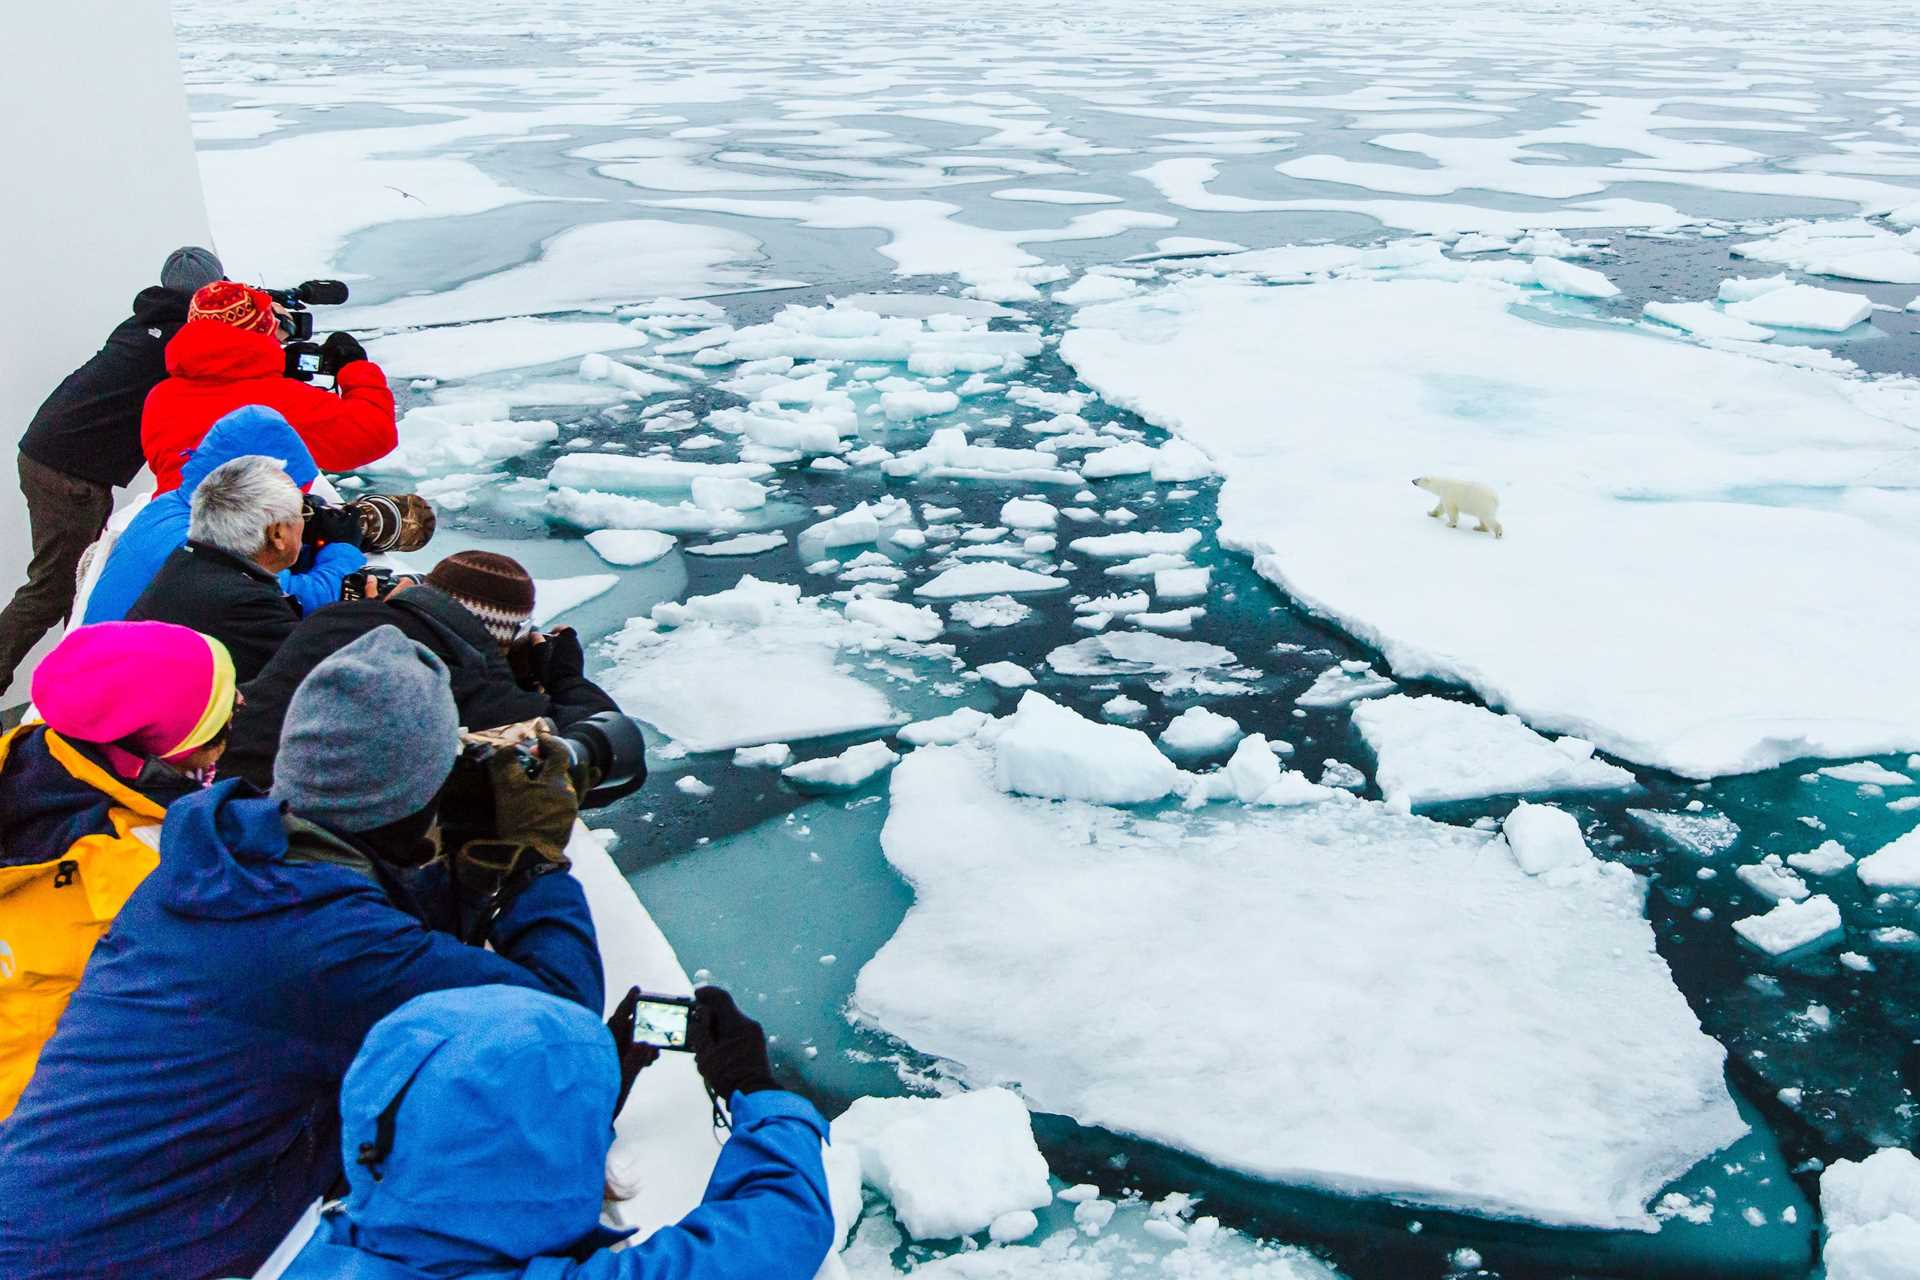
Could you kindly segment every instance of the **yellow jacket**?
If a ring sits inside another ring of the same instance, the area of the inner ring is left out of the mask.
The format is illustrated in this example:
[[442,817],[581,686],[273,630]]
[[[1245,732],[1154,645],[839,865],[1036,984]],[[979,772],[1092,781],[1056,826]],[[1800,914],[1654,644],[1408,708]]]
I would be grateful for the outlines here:
[[[93,949],[135,888],[158,864],[158,839],[165,808],[124,783],[43,725],[24,725],[0,736],[0,770],[11,752],[31,734],[44,734],[44,752],[65,777],[56,779],[99,808],[96,818],[79,823],[93,828],[61,848],[34,849],[4,848],[5,865],[0,865],[0,1120],[12,1112],[85,967]],[[83,818],[90,806],[78,805],[75,818]]]

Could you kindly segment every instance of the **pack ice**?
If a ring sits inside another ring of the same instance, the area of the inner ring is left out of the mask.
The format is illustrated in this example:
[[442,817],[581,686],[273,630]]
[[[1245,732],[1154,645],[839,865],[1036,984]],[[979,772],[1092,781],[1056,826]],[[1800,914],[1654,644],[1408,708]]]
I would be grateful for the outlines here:
[[985,1082],[1016,1081],[1032,1107],[1160,1142],[1254,1176],[1552,1223],[1652,1229],[1645,1206],[1663,1185],[1746,1131],[1722,1080],[1723,1051],[1700,1027],[1655,950],[1638,879],[1622,867],[1591,860],[1529,876],[1498,837],[1441,825],[1342,795],[1280,810],[1229,805],[1151,814],[1008,794],[996,785],[994,750],[982,741],[918,748],[894,770],[883,850],[917,895],[900,929],[858,976],[855,1013]]
[[798,585],[763,582],[747,574],[733,588],[684,602],[656,604],[651,616],[631,620],[605,647],[613,665],[605,687],[626,712],[641,718],[692,751],[703,752],[812,738],[889,726],[904,721],[884,691],[839,669],[842,648],[872,645],[913,653],[914,647],[890,629],[847,616],[817,599],[801,599]]
[[[1061,353],[1103,397],[1199,444],[1223,470],[1222,541],[1253,554],[1258,572],[1384,652],[1396,676],[1458,680],[1537,728],[1576,735],[1619,757],[1697,777],[1755,770],[1810,756],[1855,757],[1920,746],[1920,666],[1888,661],[1883,639],[1920,626],[1920,595],[1886,590],[1888,580],[1920,572],[1920,498],[1887,477],[1911,475],[1920,407],[1904,389],[1617,329],[1533,322],[1517,312],[1525,292],[1497,282],[1349,279],[1286,287],[1201,278],[1078,311]],[[1508,536],[1499,542],[1433,521],[1408,480],[1424,473],[1477,479],[1497,488]]]

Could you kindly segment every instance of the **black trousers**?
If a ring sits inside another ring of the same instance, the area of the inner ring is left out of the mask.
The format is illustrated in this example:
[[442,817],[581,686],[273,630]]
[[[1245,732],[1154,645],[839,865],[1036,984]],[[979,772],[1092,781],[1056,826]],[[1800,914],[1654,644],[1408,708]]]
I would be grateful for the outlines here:
[[[15,669],[48,631],[65,619],[75,599],[77,564],[88,546],[100,535],[113,509],[112,488],[50,468],[22,454],[18,458],[20,483],[28,509],[32,554],[27,580],[0,614],[0,693],[12,682]],[[19,690],[11,701],[25,701],[25,690]]]

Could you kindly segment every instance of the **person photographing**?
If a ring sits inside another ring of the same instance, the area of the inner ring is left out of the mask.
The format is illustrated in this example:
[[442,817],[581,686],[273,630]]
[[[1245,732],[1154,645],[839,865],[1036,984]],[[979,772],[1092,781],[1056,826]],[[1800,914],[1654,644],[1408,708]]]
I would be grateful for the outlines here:
[[[568,765],[539,743],[531,773],[517,759],[488,771],[485,867],[464,869],[465,847],[440,852],[441,793],[464,748],[444,663],[428,649],[385,626],[334,653],[301,684],[286,713],[272,795],[232,779],[173,803],[161,835],[158,865],[134,891],[92,957],[11,1119],[0,1130],[0,1275],[26,1280],[138,1275],[151,1280],[190,1280],[252,1274],[310,1204],[339,1179],[338,1086],[369,1030],[386,1015],[425,992],[497,984],[544,992],[598,1015],[603,1003],[602,965],[584,895],[564,859],[576,809]],[[441,927],[464,883],[479,893],[456,907],[480,946]]]
[[19,664],[45,634],[68,614],[74,601],[76,570],[87,547],[99,536],[113,510],[113,489],[131,485],[145,461],[141,440],[142,410],[149,392],[167,377],[165,349],[188,320],[191,298],[203,286],[222,277],[223,266],[210,250],[187,245],[167,256],[157,285],[142,289],[134,299],[130,315],[113,329],[97,353],[66,377],[40,406],[19,442],[18,477],[27,508],[32,554],[27,580],[0,614],[0,693],[7,689]]
[[341,1153],[349,1191],[324,1212],[316,1233],[283,1274],[283,1280],[730,1280],[811,1280],[834,1245],[834,1222],[821,1153],[828,1126],[809,1102],[776,1086],[768,1063],[765,1032],[722,989],[700,987],[689,1027],[689,1046],[708,1090],[729,1103],[732,1126],[700,1204],[677,1223],[614,1251],[629,1235],[600,1225],[612,1126],[632,1072],[658,1055],[650,1046],[629,1046],[579,1006],[525,989],[487,987],[431,993],[409,1002],[372,1029],[341,1091]]
[[285,342],[291,333],[268,293],[230,280],[217,280],[194,293],[187,321],[166,346],[167,377],[147,395],[141,418],[141,445],[161,495],[179,485],[182,467],[216,421],[243,405],[259,405],[279,412],[303,440],[321,471],[347,471],[370,464],[392,451],[398,441],[394,399],[384,374],[350,333],[334,332],[320,345],[328,367],[336,369],[332,392],[288,375]]

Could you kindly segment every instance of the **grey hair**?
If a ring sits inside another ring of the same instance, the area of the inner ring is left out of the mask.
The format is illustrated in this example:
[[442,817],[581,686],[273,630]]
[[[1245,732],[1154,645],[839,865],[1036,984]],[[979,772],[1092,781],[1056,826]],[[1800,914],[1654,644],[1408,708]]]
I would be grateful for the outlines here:
[[303,496],[278,459],[262,455],[245,455],[231,460],[214,469],[201,482],[190,500],[189,538],[242,557],[252,557],[265,546],[268,526],[300,519]]

